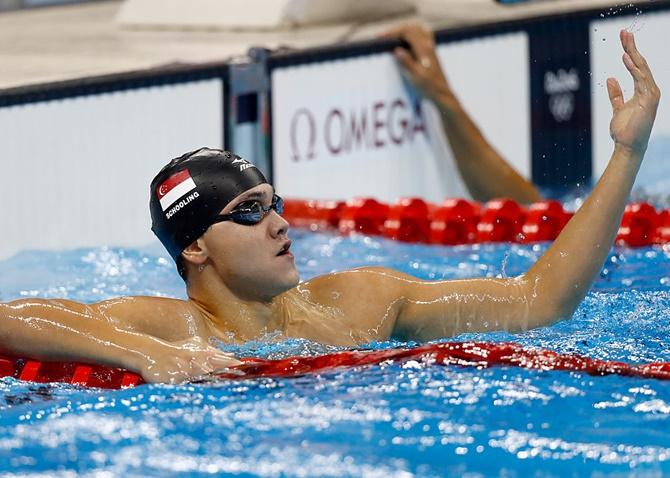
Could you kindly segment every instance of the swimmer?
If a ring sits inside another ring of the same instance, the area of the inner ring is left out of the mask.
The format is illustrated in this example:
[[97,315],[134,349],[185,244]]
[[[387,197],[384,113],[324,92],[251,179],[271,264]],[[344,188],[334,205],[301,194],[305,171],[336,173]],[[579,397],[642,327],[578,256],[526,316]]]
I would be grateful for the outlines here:
[[188,300],[154,297],[126,297],[88,305],[60,300],[24,299],[0,305],[0,351],[43,359],[92,361],[139,371],[147,381],[179,381],[237,365],[236,359],[208,345],[210,337],[229,343],[239,343],[277,333],[285,337],[300,337],[328,344],[352,346],[395,338],[402,340],[427,341],[461,333],[497,330],[521,331],[570,318],[600,270],[615,236],[629,194],[645,152],[661,95],[647,63],[636,47],[633,34],[622,30],[623,62],[634,80],[634,95],[626,102],[617,80],[610,78],[606,84],[613,112],[610,128],[614,146],[609,165],[588,198],[557,239],[527,272],[514,278],[426,281],[387,268],[369,267],[329,274],[300,283],[290,246],[287,222],[281,217],[282,201],[257,168],[231,153],[204,148],[175,159],[159,172],[151,185],[152,228],[173,258],[186,284]]
[[410,48],[396,48],[394,54],[403,68],[404,73],[422,95],[434,104],[439,112],[444,132],[452,151],[458,170],[472,198],[483,202],[505,196],[523,204],[527,204],[541,200],[541,195],[532,183],[521,176],[489,143],[459,101],[448,82],[437,57],[434,33],[418,23],[408,23],[386,32],[383,37],[398,37],[404,40]]

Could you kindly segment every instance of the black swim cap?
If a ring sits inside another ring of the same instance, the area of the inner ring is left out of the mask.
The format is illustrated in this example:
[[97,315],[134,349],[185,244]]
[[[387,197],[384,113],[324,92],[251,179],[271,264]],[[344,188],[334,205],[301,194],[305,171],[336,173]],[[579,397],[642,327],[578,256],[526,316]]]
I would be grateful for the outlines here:
[[153,231],[176,262],[183,277],[179,259],[182,251],[195,240],[202,236],[212,223],[214,219],[229,202],[243,192],[267,181],[261,172],[251,163],[229,152],[216,149],[202,148],[183,155],[170,161],[152,180],[150,188],[150,209]]

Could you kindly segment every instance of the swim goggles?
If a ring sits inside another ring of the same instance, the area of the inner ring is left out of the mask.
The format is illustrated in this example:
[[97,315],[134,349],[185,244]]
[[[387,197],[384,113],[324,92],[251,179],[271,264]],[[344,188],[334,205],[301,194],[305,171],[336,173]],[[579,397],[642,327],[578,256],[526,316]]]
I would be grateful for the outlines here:
[[212,221],[212,224],[230,220],[238,224],[245,225],[253,225],[257,224],[273,209],[277,214],[282,215],[284,208],[284,200],[279,196],[274,194],[272,198],[272,202],[269,207],[265,207],[258,201],[251,201],[243,203],[229,213],[215,216]]

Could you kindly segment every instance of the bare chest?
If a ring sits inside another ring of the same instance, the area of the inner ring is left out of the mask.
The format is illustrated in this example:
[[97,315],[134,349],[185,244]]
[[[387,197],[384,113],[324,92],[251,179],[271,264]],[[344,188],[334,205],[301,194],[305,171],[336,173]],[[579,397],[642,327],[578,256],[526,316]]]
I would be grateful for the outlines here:
[[342,297],[334,297],[330,300],[319,300],[313,299],[308,295],[297,294],[285,298],[280,314],[280,322],[277,327],[287,336],[303,338],[321,343],[342,346],[355,346],[375,341],[382,341],[390,338],[397,310],[393,307],[382,307],[361,301],[348,300]]

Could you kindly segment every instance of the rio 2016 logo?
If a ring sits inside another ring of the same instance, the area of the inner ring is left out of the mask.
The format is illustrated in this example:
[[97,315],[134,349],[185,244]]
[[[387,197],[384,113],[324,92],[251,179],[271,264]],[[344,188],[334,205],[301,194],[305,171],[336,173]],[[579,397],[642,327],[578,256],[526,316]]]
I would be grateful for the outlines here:
[[291,118],[289,129],[291,156],[293,161],[316,159],[321,154],[326,153],[331,156],[335,156],[379,149],[413,143],[418,135],[427,135],[421,107],[411,108],[404,99],[397,98],[391,101],[377,101],[359,108],[346,109],[337,107],[330,108],[325,115],[320,115],[305,107],[296,109]]
[[556,122],[563,123],[571,120],[573,116],[576,106],[576,102],[575,93],[580,89],[580,80],[577,68],[572,68],[567,71],[563,68],[555,72],[551,71],[546,72],[544,78],[544,87],[545,93],[549,98],[549,110]]

